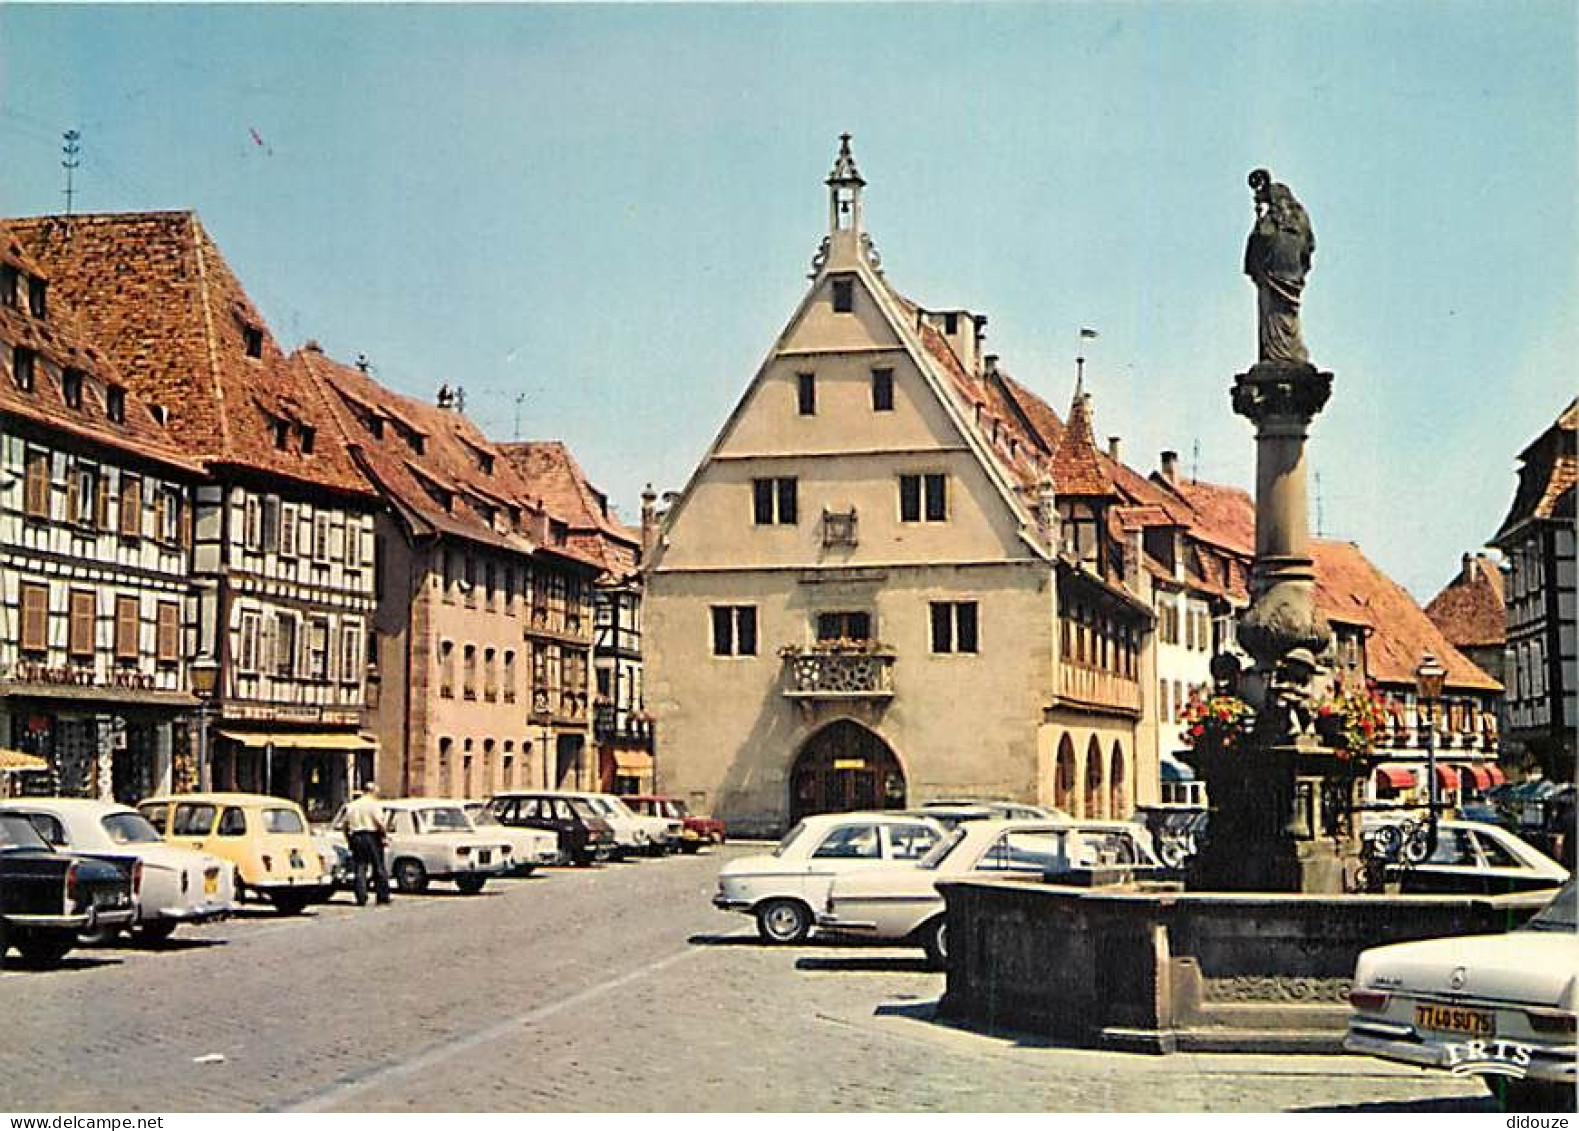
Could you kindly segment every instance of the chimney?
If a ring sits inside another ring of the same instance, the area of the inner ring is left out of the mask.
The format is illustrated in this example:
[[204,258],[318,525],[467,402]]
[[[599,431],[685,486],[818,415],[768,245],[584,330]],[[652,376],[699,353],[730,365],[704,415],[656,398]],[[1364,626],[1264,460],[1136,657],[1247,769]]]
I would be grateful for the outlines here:
[[1115,463],[1121,462],[1121,436],[1108,436],[1108,457]]
[[1170,483],[1177,483],[1177,471],[1178,453],[1173,450],[1163,450],[1161,456],[1162,476]]
[[1461,579],[1466,584],[1472,584],[1475,578],[1479,555],[1473,555],[1467,552],[1462,555],[1462,566]]
[[657,508],[657,496],[650,482],[641,493],[641,553],[643,561],[649,558],[657,542],[659,526],[659,518]]
[[973,356],[982,358],[982,351],[986,334],[985,329],[988,320],[985,315],[972,315],[974,331]]
[[999,359],[999,355],[995,354],[987,354],[984,358],[984,373],[988,376],[996,375]]

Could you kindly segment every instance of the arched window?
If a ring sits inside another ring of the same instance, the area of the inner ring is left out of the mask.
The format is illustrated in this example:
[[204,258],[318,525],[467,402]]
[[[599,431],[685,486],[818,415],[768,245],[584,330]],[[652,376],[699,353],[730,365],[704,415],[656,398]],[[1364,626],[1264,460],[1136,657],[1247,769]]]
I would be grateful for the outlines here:
[[1059,743],[1054,778],[1054,806],[1073,815],[1077,810],[1075,752],[1071,738],[1065,733]]
[[1086,754],[1084,802],[1083,811],[1077,815],[1089,818],[1103,818],[1107,816],[1105,804],[1104,788],[1103,757],[1097,738],[1093,735],[1089,742]]
[[1125,816],[1131,808],[1127,791],[1126,767],[1122,747],[1116,739],[1111,749],[1108,778],[1109,790],[1109,816],[1115,819],[1119,819]]

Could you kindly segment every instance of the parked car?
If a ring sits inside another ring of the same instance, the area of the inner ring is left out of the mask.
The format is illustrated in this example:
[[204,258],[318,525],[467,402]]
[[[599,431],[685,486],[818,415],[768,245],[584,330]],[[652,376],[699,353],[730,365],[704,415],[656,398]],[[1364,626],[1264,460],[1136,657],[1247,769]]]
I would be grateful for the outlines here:
[[172,841],[221,857],[231,865],[237,899],[253,894],[270,902],[281,914],[299,914],[310,904],[327,900],[333,893],[332,877],[312,839],[303,810],[290,800],[266,795],[218,792],[185,794],[152,798],[139,804],[138,809],[160,833]]
[[388,832],[385,842],[386,865],[397,888],[404,893],[421,893],[434,880],[453,881],[462,893],[475,894],[483,890],[489,876],[501,875],[511,864],[511,847],[504,838],[481,833],[466,814],[463,802],[449,799],[413,798],[384,802],[383,810]]
[[615,847],[612,829],[590,804],[582,798],[546,792],[515,792],[496,795],[487,806],[503,825],[514,828],[536,828],[554,832],[558,836],[561,854],[576,866],[588,866],[608,859]]
[[945,903],[936,886],[938,880],[969,878],[1045,878],[1082,869],[1109,867],[1151,870],[1159,866],[1146,843],[1143,829],[1125,822],[986,820],[959,825],[916,866],[846,874],[834,878],[816,922],[819,929],[922,946],[934,967],[944,966],[947,955]]
[[615,838],[615,856],[620,857],[634,854],[649,855],[660,855],[673,850],[678,843],[683,823],[673,819],[639,815],[629,808],[619,797],[609,794],[585,792],[566,792],[566,796],[579,798],[587,802],[609,825]]
[[140,863],[126,865],[53,850],[29,819],[19,814],[0,813],[0,966],[4,965],[8,950],[14,947],[29,964],[42,967],[57,965],[77,943],[80,932],[127,926],[135,918],[135,892],[140,876]]
[[344,833],[334,829],[315,826],[311,834],[312,841],[320,856],[331,886],[335,890],[348,890],[354,885],[354,862]]
[[979,808],[987,810],[993,819],[1063,820],[1070,819],[1070,815],[1052,807],[1002,800],[961,798],[949,799],[945,798],[923,802],[921,807],[924,811],[962,808]]
[[466,813],[479,833],[501,840],[510,847],[508,872],[513,875],[530,875],[537,867],[556,864],[562,861],[557,833],[542,829],[505,826],[484,801],[467,801],[464,806]]
[[685,800],[678,797],[651,795],[621,796],[622,801],[639,815],[682,821],[678,848],[691,855],[710,844],[722,845],[727,841],[724,821],[712,817],[689,814]]
[[[17,798],[1,803],[3,811],[24,815],[53,848],[118,863],[139,861],[142,877],[135,898],[136,914],[130,929],[141,938],[153,941],[167,938],[181,923],[197,924],[225,917],[233,908],[234,895],[232,869],[219,857],[166,841],[141,813],[124,805],[82,798]],[[97,941],[107,933],[101,925],[82,941]]]
[[945,834],[944,826],[929,817],[895,812],[862,812],[817,815],[806,818],[789,831],[770,855],[754,855],[730,861],[720,871],[713,903],[716,908],[754,915],[762,940],[779,945],[805,939],[815,924],[815,909],[825,905],[828,889],[839,873],[876,867],[912,864],[924,857]]
[[1435,849],[1418,864],[1390,868],[1388,877],[1397,880],[1400,891],[1407,894],[1428,893],[1495,894],[1560,887],[1569,877],[1569,871],[1508,830],[1489,824],[1464,821],[1440,821]]
[[1579,925],[1576,921],[1576,883],[1571,879],[1547,906],[1524,925],[1508,934],[1443,938],[1377,947],[1360,954],[1349,999],[1353,1008],[1344,1045],[1346,1050],[1394,1061],[1480,1076],[1509,1108],[1572,1112],[1576,1103],[1576,1012],[1579,1006]]

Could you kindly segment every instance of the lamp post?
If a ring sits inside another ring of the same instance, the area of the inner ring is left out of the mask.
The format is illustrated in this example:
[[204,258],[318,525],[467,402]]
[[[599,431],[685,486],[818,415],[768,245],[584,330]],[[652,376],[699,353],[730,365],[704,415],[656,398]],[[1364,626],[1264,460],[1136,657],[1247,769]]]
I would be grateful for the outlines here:
[[1428,784],[1429,841],[1433,852],[1435,848],[1440,807],[1434,729],[1434,705],[1442,693],[1446,671],[1430,650],[1423,654],[1415,673],[1418,700],[1425,713]]
[[210,758],[209,729],[217,687],[219,664],[214,658],[204,655],[193,661],[190,666],[190,677],[193,690],[199,701],[197,714],[199,726],[198,775],[198,789],[206,792],[212,789]]

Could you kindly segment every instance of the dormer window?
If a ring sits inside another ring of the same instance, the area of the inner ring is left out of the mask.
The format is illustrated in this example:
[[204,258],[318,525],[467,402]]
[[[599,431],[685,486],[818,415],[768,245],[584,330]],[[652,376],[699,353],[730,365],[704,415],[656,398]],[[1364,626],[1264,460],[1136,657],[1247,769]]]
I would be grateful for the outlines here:
[[29,309],[33,316],[40,319],[46,318],[47,312],[47,284],[45,280],[34,277],[29,279]]
[[314,451],[315,439],[315,429],[304,425],[299,428],[300,448],[301,454],[310,454]]
[[854,280],[847,278],[833,279],[831,283],[832,293],[832,310],[837,313],[853,313],[854,293]]
[[289,432],[289,422],[282,420],[276,420],[272,423],[274,447],[282,451],[288,450]]
[[10,264],[0,264],[0,301],[6,305],[14,308],[19,306],[19,287],[20,273],[17,267]]
[[953,311],[944,313],[944,331],[946,335],[951,336],[958,334],[958,313]]
[[105,404],[106,417],[113,423],[125,423],[125,389],[117,385],[111,385],[106,387]]
[[483,474],[492,476],[494,467],[494,457],[490,453],[482,452],[478,452],[478,465]]
[[263,334],[261,328],[250,325],[243,325],[244,348],[247,356],[253,358],[261,358],[263,347]]
[[565,545],[568,539],[568,524],[553,519],[550,523],[550,539],[553,545]]
[[80,370],[68,368],[62,371],[62,395],[67,406],[74,409],[81,409],[83,404],[84,373]]
[[36,354],[31,350],[17,345],[13,350],[12,360],[13,364],[13,380],[19,390],[26,392],[32,392],[35,386]]

